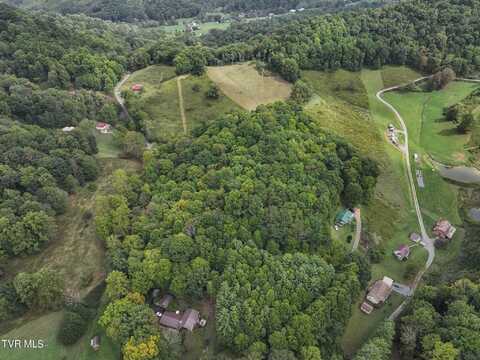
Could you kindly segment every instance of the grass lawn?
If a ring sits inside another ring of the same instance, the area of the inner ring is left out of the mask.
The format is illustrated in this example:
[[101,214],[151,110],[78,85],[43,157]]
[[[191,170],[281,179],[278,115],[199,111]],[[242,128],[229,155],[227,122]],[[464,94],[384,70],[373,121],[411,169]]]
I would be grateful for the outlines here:
[[[185,111],[187,119],[187,127],[190,131],[198,124],[205,121],[210,121],[214,120],[219,116],[234,110],[242,110],[239,106],[228,97],[223,94],[222,93],[219,99],[208,99],[205,94],[209,88],[213,83],[206,74],[199,77],[195,76],[190,76],[183,80],[182,81],[182,87],[185,107]],[[197,91],[194,90],[195,85],[199,90]]]
[[241,64],[215,67],[209,67],[207,71],[209,78],[219,86],[222,92],[243,108],[249,110],[254,110],[258,105],[271,103],[285,100],[290,96],[291,90],[291,84],[276,76],[261,76],[255,68],[254,64],[246,63]]
[[130,89],[133,84],[142,84],[144,87],[142,92],[147,94],[152,91],[155,91],[159,85],[163,82],[167,81],[176,77],[175,68],[176,67],[164,65],[153,65],[137,71],[131,74],[127,81],[122,85],[122,91]]
[[381,70],[384,87],[390,87],[408,83],[419,78],[423,76],[416,71],[407,67],[403,66],[386,66]]
[[98,152],[96,157],[100,159],[107,158],[118,158],[121,153],[121,149],[114,143],[112,134],[103,134],[95,130],[95,136],[97,144]]
[[[63,311],[59,311],[44,315],[29,321],[23,325],[7,333],[2,335],[2,339],[27,339],[42,340],[46,346],[40,349],[18,349],[10,350],[0,349],[0,358],[3,360],[51,360],[55,359],[82,360],[115,360],[120,358],[120,350],[119,346],[111,341],[102,331],[98,332],[96,323],[97,319],[92,322],[86,333],[76,344],[67,347],[57,341],[57,334],[63,315]],[[101,335],[101,346],[98,352],[93,351],[90,346],[90,339],[95,335]]]
[[314,90],[316,94],[323,98],[327,98],[330,100],[342,100],[352,105],[358,106],[362,108],[368,109],[368,99],[366,90],[360,76],[360,72],[351,72],[344,70],[340,70],[333,72],[302,71],[302,79],[305,79],[311,86]]

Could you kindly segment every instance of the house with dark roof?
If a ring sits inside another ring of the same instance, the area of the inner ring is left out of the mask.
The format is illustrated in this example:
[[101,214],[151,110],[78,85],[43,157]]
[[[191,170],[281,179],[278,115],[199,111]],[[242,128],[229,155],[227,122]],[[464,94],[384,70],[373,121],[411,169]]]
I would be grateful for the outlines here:
[[403,261],[403,260],[407,260],[410,254],[410,247],[407,245],[401,245],[398,249],[394,251],[394,255],[396,256],[398,260]]
[[391,293],[393,289],[393,280],[385,275],[382,280],[377,280],[368,290],[367,294],[366,299],[370,304],[374,306],[378,306],[382,304],[387,300]]
[[445,240],[451,240],[456,232],[456,229],[448,220],[442,219],[438,221],[437,222],[433,229],[433,233],[439,238]]
[[187,309],[183,314],[179,311],[174,312],[168,311],[161,312],[157,312],[157,317],[159,317],[159,324],[165,327],[177,330],[184,329],[189,331],[193,331],[196,327],[200,325],[200,315],[198,311],[193,309]]

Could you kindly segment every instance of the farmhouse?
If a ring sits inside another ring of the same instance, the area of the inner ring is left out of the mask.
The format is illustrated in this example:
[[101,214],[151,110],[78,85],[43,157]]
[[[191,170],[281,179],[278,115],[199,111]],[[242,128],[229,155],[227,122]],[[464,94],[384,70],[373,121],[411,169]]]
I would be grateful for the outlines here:
[[104,134],[112,133],[111,132],[111,125],[103,122],[97,122],[96,127],[97,130]]
[[176,330],[185,329],[192,331],[200,324],[200,320],[199,311],[192,309],[187,309],[183,314],[179,311],[174,312],[166,311],[162,313],[157,313],[157,316],[159,316],[159,321],[160,325]]
[[336,226],[343,226],[352,222],[354,218],[354,213],[351,211],[347,209],[343,209],[339,214],[337,214],[335,221]]
[[453,237],[456,231],[455,227],[451,225],[449,221],[444,219],[440,219],[435,225],[433,229],[433,233],[439,238],[445,240],[451,240]]
[[398,260],[402,261],[408,259],[408,258],[410,254],[410,247],[407,245],[401,245],[398,249],[394,251],[394,255],[396,256]]
[[377,280],[369,289],[366,299],[370,304],[374,306],[378,306],[382,304],[387,300],[391,293],[393,288],[393,280],[385,275],[382,280]]
[[131,90],[134,92],[139,92],[143,90],[143,85],[139,84],[134,84],[133,86],[132,84]]

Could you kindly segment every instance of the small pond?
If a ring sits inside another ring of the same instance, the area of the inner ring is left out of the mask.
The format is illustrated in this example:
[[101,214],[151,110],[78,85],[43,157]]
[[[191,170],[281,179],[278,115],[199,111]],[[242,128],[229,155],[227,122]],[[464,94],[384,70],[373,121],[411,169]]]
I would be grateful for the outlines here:
[[471,208],[469,211],[469,215],[473,220],[478,221],[480,222],[480,208]]
[[463,166],[449,167],[436,163],[437,167],[441,176],[448,179],[458,182],[467,184],[471,184],[480,183],[480,171],[475,168]]

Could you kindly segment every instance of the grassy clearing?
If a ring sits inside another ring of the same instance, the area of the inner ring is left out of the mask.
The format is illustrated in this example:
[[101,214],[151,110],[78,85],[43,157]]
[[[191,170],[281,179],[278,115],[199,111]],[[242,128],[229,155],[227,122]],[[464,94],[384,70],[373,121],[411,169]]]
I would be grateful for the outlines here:
[[285,100],[290,96],[291,90],[291,84],[275,76],[261,76],[252,64],[243,64],[215,67],[209,67],[207,73],[211,80],[218,84],[222,92],[243,108],[249,110],[254,110],[258,105],[272,103],[272,102]]
[[135,72],[129,78],[122,87],[122,90],[129,90],[133,84],[143,84],[144,86],[143,92],[147,94],[151,91],[155,91],[159,87],[161,83],[173,79],[176,75],[174,66],[158,65],[153,65]]
[[386,66],[381,70],[384,87],[390,87],[402,84],[406,84],[412,81],[421,77],[422,75],[416,71],[412,69],[402,66]]
[[[57,359],[80,360],[115,360],[120,358],[120,350],[119,346],[111,341],[103,331],[98,331],[97,320],[92,321],[89,328],[86,333],[76,344],[67,347],[57,341],[57,335],[62,319],[64,312],[60,311],[47,314],[34,319],[15,329],[7,333],[2,335],[2,339],[27,339],[42,340],[46,346],[40,349],[30,349],[0,350],[1,359],[6,360],[48,360]],[[90,339],[95,335],[101,335],[101,346],[98,352],[93,351],[90,346]]]
[[[197,22],[199,29],[192,32],[197,36],[200,36],[204,34],[213,29],[224,30],[230,27],[231,23],[227,21],[222,23],[214,22],[209,22],[201,23]],[[161,26],[161,29],[167,33],[184,32],[187,24],[195,20],[192,18],[182,19],[178,20],[177,24],[171,25]]]
[[39,253],[32,256],[10,259],[5,267],[6,271],[6,278],[10,279],[20,272],[31,272],[36,271],[43,267],[53,268],[63,275],[68,288],[84,295],[104,279],[104,247],[96,238],[94,222],[94,204],[96,195],[109,190],[109,175],[118,168],[122,168],[132,171],[138,169],[139,164],[132,161],[117,159],[110,159],[101,161],[103,170],[96,183],[96,190],[92,191],[87,187],[79,189],[77,194],[71,196],[69,208],[65,214],[59,217],[57,222],[59,231],[56,237]]
[[368,97],[359,72],[351,72],[343,70],[337,70],[339,71],[324,73],[326,72],[310,71],[306,71],[302,72],[302,78],[306,80],[320,97],[335,101],[336,100],[342,100],[352,105],[358,106],[362,108],[368,109]]
[[113,134],[103,134],[96,131],[95,134],[97,144],[98,152],[96,156],[100,159],[117,158],[121,155],[122,151],[115,143],[113,139]]
[[[177,78],[172,67],[158,66],[152,66],[132,74],[128,82],[124,85],[124,89],[129,89],[131,84],[138,83],[144,85],[144,89],[140,96],[144,103],[143,109],[148,116],[146,121],[147,135],[151,138],[162,138],[174,136],[184,132],[181,117]],[[213,83],[206,74],[198,77],[194,76],[189,76],[181,81],[185,112],[187,120],[187,132],[203,121],[211,121],[220,115],[239,108],[236,104],[227,97],[222,95],[218,100],[207,99],[205,93]],[[162,70],[165,75],[161,75]],[[197,85],[196,90],[193,85]]]
[[[386,304],[382,307],[375,310],[369,316],[360,311],[354,311],[350,319],[343,337],[342,340],[342,345],[347,355],[352,355],[354,351],[347,351],[350,349],[355,350],[361,347],[362,344],[367,341],[370,335],[375,332],[378,327],[394,310],[398,305],[402,302],[403,298],[397,294],[393,293]],[[355,303],[354,308],[359,309],[365,293],[362,293],[362,297]]]
[[452,164],[464,163],[468,156],[464,149],[469,142],[470,136],[465,134],[459,134],[456,130],[456,124],[444,120],[443,111],[444,108],[455,104],[461,101],[465,98],[474,90],[479,87],[477,84],[462,82],[453,82],[444,89],[440,91],[428,92],[393,92],[385,94],[386,100],[396,107],[404,118],[409,131],[409,135],[412,143],[411,146],[414,150],[423,151],[429,154],[439,161]]
[[202,122],[214,120],[219,116],[234,110],[240,110],[240,107],[228,97],[222,94],[219,99],[208,99],[205,94],[209,88],[213,83],[206,74],[199,77],[190,76],[183,80],[182,81],[182,85],[186,116],[187,118],[187,126],[189,130],[193,129],[198,124]]

